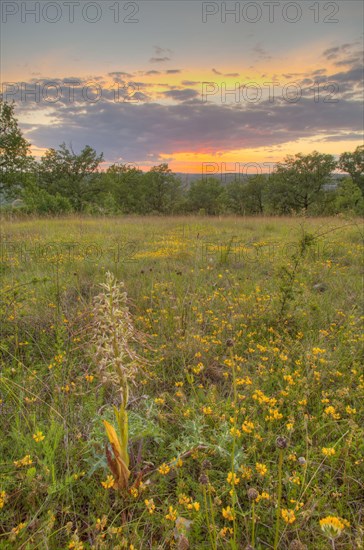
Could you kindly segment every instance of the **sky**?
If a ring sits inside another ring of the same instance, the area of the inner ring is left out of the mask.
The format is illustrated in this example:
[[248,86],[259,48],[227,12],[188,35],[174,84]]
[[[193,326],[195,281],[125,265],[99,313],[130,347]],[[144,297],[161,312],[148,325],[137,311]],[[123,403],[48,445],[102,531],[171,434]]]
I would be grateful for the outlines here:
[[318,151],[338,156],[345,151],[351,151],[363,143],[363,4],[360,0],[314,1],[247,0],[202,2],[198,0],[78,1],[38,1],[1,0],[1,35],[0,74],[3,99],[16,102],[15,112],[24,135],[31,142],[33,153],[39,157],[50,147],[57,148],[63,141],[79,153],[86,144],[104,153],[104,168],[113,163],[132,164],[144,170],[165,162],[176,172],[207,173],[230,172],[266,172],[288,155]]

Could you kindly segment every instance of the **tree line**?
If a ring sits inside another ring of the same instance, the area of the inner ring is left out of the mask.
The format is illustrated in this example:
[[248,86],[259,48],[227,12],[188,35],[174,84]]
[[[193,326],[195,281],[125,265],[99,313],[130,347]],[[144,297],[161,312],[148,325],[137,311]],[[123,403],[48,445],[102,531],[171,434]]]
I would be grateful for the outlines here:
[[[301,212],[316,215],[325,215],[347,212],[364,216],[364,146],[357,147],[355,151],[342,153],[337,161],[333,155],[320,153],[316,151],[306,155],[299,153],[285,158],[283,162],[279,163],[272,174],[239,177],[225,184],[218,178],[212,176],[199,178],[187,185],[165,164],[154,166],[147,172],[126,164],[112,164],[105,172],[100,169],[104,157],[87,144],[79,154],[63,142],[58,149],[50,148],[37,162],[30,152],[30,144],[23,136],[14,113],[14,105],[0,100],[0,193],[5,209],[17,208],[27,213],[46,214],[62,214],[72,212],[111,214],[159,214],[166,215],[196,213],[211,215],[230,213],[241,215],[268,214],[284,215]],[[337,168],[348,175],[333,180],[333,173]]]

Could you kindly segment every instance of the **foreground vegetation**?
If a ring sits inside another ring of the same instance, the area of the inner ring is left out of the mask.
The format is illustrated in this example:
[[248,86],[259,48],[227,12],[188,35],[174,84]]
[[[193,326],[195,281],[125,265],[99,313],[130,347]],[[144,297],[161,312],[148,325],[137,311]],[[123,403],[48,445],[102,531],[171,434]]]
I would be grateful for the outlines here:
[[[1,291],[0,307],[2,327],[0,392],[1,413],[0,548],[43,549],[221,549],[225,548],[360,549],[363,543],[363,453],[362,282],[363,226],[361,221],[329,218],[126,218],[98,219],[76,217],[2,222]],[[131,475],[118,484],[109,464],[117,445],[109,446],[111,427],[116,427],[113,405],[119,410],[122,397],[112,369],[118,350],[114,346],[113,359],[106,362],[96,322],[107,324],[93,298],[102,293],[107,271],[125,284],[135,340],[130,346],[140,359],[126,358],[135,370],[124,370],[130,393],[123,397],[129,424],[128,468]]]

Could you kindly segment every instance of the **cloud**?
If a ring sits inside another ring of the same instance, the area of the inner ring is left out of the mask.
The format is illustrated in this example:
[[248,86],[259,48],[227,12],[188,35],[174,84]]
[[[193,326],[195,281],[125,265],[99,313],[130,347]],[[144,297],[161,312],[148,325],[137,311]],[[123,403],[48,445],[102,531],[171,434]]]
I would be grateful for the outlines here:
[[272,58],[272,56],[268,53],[266,49],[261,46],[261,44],[256,44],[252,49],[253,55],[259,60],[271,60]]
[[[28,131],[26,136],[38,147],[57,147],[62,141],[69,142],[71,139],[77,148],[82,148],[87,142],[98,151],[104,151],[106,161],[113,161],[121,157],[131,162],[142,162],[151,155],[155,158],[162,153],[168,155],[178,152],[191,151],[215,154],[219,152],[256,147],[271,147],[321,134],[339,135],[339,132],[357,134],[361,133],[360,105],[350,101],[342,100],[335,104],[325,103],[315,103],[312,98],[303,98],[295,104],[282,101],[232,105],[203,104],[199,101],[167,105],[155,103],[133,104],[108,100],[99,103],[75,104],[70,106],[62,105],[49,118],[57,119],[56,124],[39,126]],[[167,92],[167,97],[177,91]]]
[[349,133],[345,134],[331,135],[318,140],[321,142],[330,142],[351,141],[362,140],[362,133]]
[[181,73],[181,70],[179,69],[168,69],[167,71],[166,69],[166,74],[176,74]]
[[153,57],[149,59],[149,62],[152,63],[160,63],[165,62],[170,60],[170,58],[166,56],[162,57]]
[[184,101],[196,98],[197,97],[201,95],[195,90],[187,88],[188,89],[178,90],[171,90],[163,92],[163,95],[166,97],[171,98],[177,101]]
[[212,72],[217,75],[227,77],[238,77],[240,76],[239,73],[223,73],[219,71],[214,68],[212,68]]

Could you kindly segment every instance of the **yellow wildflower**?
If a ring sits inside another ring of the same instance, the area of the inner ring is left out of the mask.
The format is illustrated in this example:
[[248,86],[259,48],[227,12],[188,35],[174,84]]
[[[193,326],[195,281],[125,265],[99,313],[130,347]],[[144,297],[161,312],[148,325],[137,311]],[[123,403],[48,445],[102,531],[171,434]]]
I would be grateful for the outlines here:
[[255,467],[259,475],[263,477],[266,475],[267,471],[268,471],[267,466],[261,463],[256,463]]
[[320,520],[320,525],[323,532],[328,538],[333,539],[339,536],[346,526],[348,527],[351,525],[347,521],[335,516],[328,516]]
[[233,511],[232,511],[230,506],[226,506],[228,507],[222,509],[222,513],[223,517],[229,521],[233,521],[235,517]]
[[37,431],[32,437],[37,443],[40,442],[45,439],[45,437],[41,431]]
[[163,475],[165,475],[169,473],[170,471],[170,467],[165,463],[163,463],[158,469],[159,473]]
[[293,510],[283,509],[281,511],[281,515],[284,521],[288,524],[292,524],[296,519],[296,517]]
[[322,448],[322,454],[327,457],[335,455],[336,452],[334,448]]

